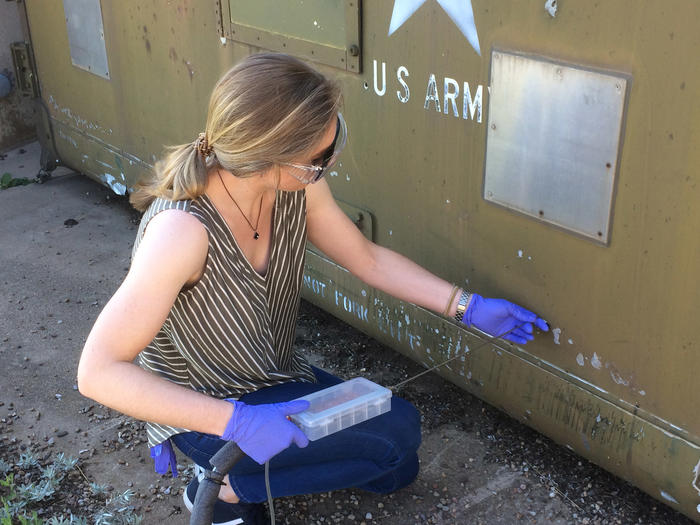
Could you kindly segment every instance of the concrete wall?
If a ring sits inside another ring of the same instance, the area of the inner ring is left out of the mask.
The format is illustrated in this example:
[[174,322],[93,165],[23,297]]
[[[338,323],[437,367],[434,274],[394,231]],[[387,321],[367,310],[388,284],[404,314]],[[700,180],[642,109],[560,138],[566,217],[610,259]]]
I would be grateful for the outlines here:
[[0,151],[4,151],[30,140],[35,136],[33,104],[30,98],[21,96],[16,89],[16,82],[10,49],[10,43],[18,41],[24,41],[20,13],[24,6],[19,2],[3,0],[0,4],[0,74],[10,79],[12,89],[8,96],[0,98]]

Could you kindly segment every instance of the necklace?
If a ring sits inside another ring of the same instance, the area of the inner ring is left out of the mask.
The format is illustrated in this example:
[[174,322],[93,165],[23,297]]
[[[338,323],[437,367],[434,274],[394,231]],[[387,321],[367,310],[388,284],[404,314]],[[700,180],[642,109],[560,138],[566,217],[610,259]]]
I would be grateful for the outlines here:
[[227,188],[224,182],[219,170],[217,168],[217,173],[220,180],[224,189],[251,229],[254,233],[253,237],[256,241],[259,237],[258,227],[261,215],[262,203],[263,199],[263,195],[261,195],[259,209],[257,219],[254,227],[248,219]]

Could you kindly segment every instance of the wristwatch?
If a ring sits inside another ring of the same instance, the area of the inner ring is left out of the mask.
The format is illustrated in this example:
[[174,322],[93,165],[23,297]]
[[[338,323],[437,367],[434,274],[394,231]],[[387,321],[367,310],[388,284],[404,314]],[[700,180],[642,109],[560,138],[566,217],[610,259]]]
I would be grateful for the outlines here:
[[463,318],[466,310],[471,298],[472,293],[465,290],[462,290],[461,296],[460,296],[454,318],[457,322],[463,322]]

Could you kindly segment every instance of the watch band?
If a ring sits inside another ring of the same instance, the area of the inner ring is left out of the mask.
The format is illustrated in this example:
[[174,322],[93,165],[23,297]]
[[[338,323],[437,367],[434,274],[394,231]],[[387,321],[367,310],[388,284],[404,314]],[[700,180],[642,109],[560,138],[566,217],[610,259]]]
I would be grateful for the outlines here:
[[458,322],[462,322],[465,312],[471,299],[472,293],[463,289],[459,300],[454,318]]

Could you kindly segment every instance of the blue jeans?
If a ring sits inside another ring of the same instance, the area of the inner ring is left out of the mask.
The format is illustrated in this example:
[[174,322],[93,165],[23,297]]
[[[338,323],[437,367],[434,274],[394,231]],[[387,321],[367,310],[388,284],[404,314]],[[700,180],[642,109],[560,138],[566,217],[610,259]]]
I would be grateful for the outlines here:
[[[293,445],[270,460],[270,482],[272,497],[279,497],[322,492],[347,488],[356,488],[377,493],[390,493],[411,483],[419,473],[417,450],[421,441],[419,413],[409,402],[394,396],[391,402],[391,411],[310,443],[303,449]],[[341,379],[314,367],[317,383],[291,382],[261,389],[244,395],[239,399],[250,405],[288,401],[339,383]],[[242,502],[253,503],[266,501],[264,467],[246,456],[228,473],[231,486]],[[196,463],[205,468],[210,468],[209,459],[226,443],[217,436],[195,432],[177,434],[171,438],[173,443]]]

